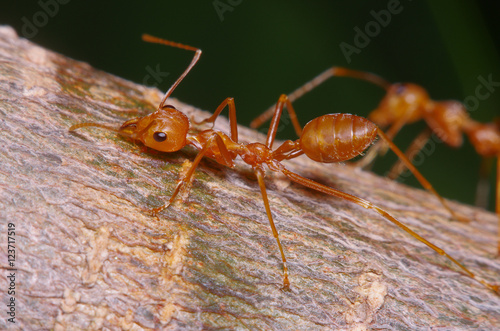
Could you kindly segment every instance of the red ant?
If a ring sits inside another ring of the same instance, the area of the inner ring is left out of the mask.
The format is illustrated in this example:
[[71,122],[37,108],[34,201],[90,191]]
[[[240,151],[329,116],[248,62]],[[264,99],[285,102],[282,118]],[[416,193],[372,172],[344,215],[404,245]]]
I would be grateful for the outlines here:
[[[328,79],[334,76],[343,76],[356,78],[366,80],[384,88],[388,91],[386,98],[380,104],[381,106],[371,113],[368,118],[380,127],[386,127],[389,123],[394,123],[392,127],[385,133],[388,139],[392,140],[396,134],[402,127],[406,123],[415,121],[419,119],[422,111],[417,105],[423,102],[423,97],[426,91],[416,85],[412,85],[416,91],[406,99],[404,98],[395,98],[394,96],[401,92],[401,88],[395,84],[391,85],[382,78],[374,74],[357,71],[339,67],[332,67],[297,89],[288,96],[289,105],[290,104]],[[462,216],[455,213],[435,190],[431,185],[418,171],[414,171],[410,169],[416,178],[423,187],[435,195],[455,219],[464,222],[470,221]],[[257,128],[270,118],[275,110],[273,106],[253,120],[250,124],[250,128]],[[381,143],[371,148],[368,152],[357,164],[362,167],[370,163],[380,150]],[[298,136],[301,137],[301,127],[295,113],[289,110],[290,119]],[[399,160],[407,165],[408,162],[404,162],[404,158],[398,154]],[[407,100],[406,108],[401,106]],[[413,100],[413,103],[409,104],[409,100]],[[386,142],[385,138],[382,142]]]
[[[415,84],[409,83],[399,83],[391,84],[382,78],[374,74],[338,67],[332,67],[291,93],[289,98],[291,103],[328,79],[335,76],[356,78],[370,82],[381,87],[386,90],[386,94],[379,104],[377,108],[368,115],[368,119],[383,128],[390,126],[385,133],[392,140],[403,126],[421,120],[425,120],[430,129],[438,135],[444,142],[456,148],[462,144],[462,132],[460,123],[464,122],[468,117],[465,109],[461,103],[454,101],[432,101],[425,89]],[[363,166],[370,164],[377,155],[385,152],[380,150],[380,145],[371,149],[358,165]],[[256,128],[272,116],[272,107],[251,122],[250,127]],[[427,132],[417,139],[421,141],[431,136]]]
[[[467,135],[479,155],[486,157],[497,157],[496,212],[498,216],[498,255],[500,255],[500,124],[482,124],[470,119],[464,105],[457,101],[435,101],[430,98],[426,90],[421,86],[411,83],[397,83],[391,84],[379,76],[369,73],[333,66],[290,94],[288,101],[292,102],[333,76],[340,76],[356,78],[370,82],[383,88],[387,91],[377,108],[370,113],[368,118],[380,127],[390,127],[385,133],[392,140],[404,125],[421,120],[425,121],[428,126],[413,142],[405,153],[410,160],[422,149],[433,132],[444,142],[451,147],[458,148],[463,144],[463,132]],[[357,165],[364,166],[372,162],[378,153],[382,155],[385,151],[380,144],[371,149]],[[273,110],[272,107],[251,122],[250,127],[255,128],[270,118]],[[401,158],[390,170],[388,177],[395,180],[405,168]],[[291,114],[291,119],[296,131],[300,135],[299,126],[295,114]],[[464,218],[457,218],[463,222]]]
[[470,119],[467,119],[463,124],[462,128],[479,155],[485,158],[490,157],[497,157],[496,186],[496,211],[498,218],[498,231],[497,254],[500,257],[500,127],[499,123],[480,123]]
[[397,220],[386,211],[361,198],[337,190],[301,176],[285,168],[281,161],[293,159],[303,154],[315,161],[325,163],[345,161],[357,156],[373,142],[377,134],[385,140],[394,151],[404,159],[410,169],[417,171],[392,142],[375,124],[364,118],[349,114],[330,114],[319,117],[311,121],[305,126],[299,139],[295,141],[287,140],[276,149],[272,149],[283,107],[287,106],[290,112],[295,113],[286,95],[281,96],[276,107],[267,136],[266,143],[239,143],[238,138],[235,104],[233,98],[226,98],[217,108],[212,116],[196,124],[209,123],[213,125],[216,119],[227,106],[229,110],[230,136],[222,132],[210,129],[195,133],[189,133],[190,123],[187,116],[172,106],[166,104],[167,98],[197,62],[202,52],[196,48],[143,34],[143,41],[162,44],[196,52],[190,64],[167,92],[155,112],[143,117],[128,120],[118,129],[95,123],[84,123],[71,126],[70,131],[80,128],[94,126],[114,131],[126,137],[136,140],[153,149],[165,152],[175,152],[188,145],[195,147],[199,152],[188,171],[180,178],[172,195],[166,204],[152,210],[154,216],[169,207],[183,186],[191,182],[195,170],[201,160],[205,156],[215,159],[218,163],[232,168],[237,155],[252,167],[257,178],[269,222],[280,251],[283,267],[283,288],[288,289],[290,285],[285,255],[272,216],[264,181],[265,166],[274,171],[281,173],[293,181],[320,192],[344,199],[376,212],[440,254],[445,256],[464,271],[470,278],[474,279],[495,292],[499,292],[499,287],[477,278],[474,274],[443,250],[426,240]]

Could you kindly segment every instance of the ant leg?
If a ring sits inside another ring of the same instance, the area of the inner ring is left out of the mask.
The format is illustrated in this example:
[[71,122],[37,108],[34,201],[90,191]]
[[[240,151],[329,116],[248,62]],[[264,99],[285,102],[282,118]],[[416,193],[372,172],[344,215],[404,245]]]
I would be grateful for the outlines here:
[[282,94],[279,99],[276,105],[269,129],[268,130],[266,142],[266,146],[271,149],[274,142],[275,138],[278,128],[279,121],[284,107],[286,105],[288,111],[293,125],[296,132],[299,137],[302,135],[302,129],[298,120],[294,109],[287,95]]
[[[363,158],[358,161],[353,163],[354,166],[363,168],[367,168],[374,160],[378,155],[384,155],[387,151],[388,147],[384,143],[380,141],[375,143],[366,154]],[[405,115],[399,119],[385,132],[386,136],[392,140],[401,129],[406,125],[411,114],[406,112]],[[370,119],[370,116],[367,118]]]
[[[288,95],[289,101],[293,102],[318,86],[328,79],[335,76],[344,77],[350,77],[370,82],[387,90],[392,85],[377,75],[372,74],[340,67],[333,67],[326,70]],[[253,120],[250,124],[250,128],[257,128],[272,117],[274,113],[275,106],[274,105]]]
[[[408,148],[405,152],[405,154],[410,161],[413,161],[414,157],[421,151],[430,138],[432,134],[432,130],[428,127],[416,137]],[[398,160],[392,167],[389,172],[387,176],[388,178],[393,180],[397,179],[406,168],[402,161]]]
[[445,209],[457,220],[461,222],[469,222],[470,220],[457,214],[449,207],[447,203],[437,192],[432,186],[425,178],[416,168],[411,162],[392,141],[379,127],[378,129],[378,133],[381,138],[387,143],[389,147],[398,157],[412,173],[424,188],[429,191],[437,197]]
[[[332,67],[319,75],[310,81],[306,83],[291,93],[288,97],[289,101],[292,102],[299,98],[305,94],[321,84],[326,80],[332,76],[331,71]],[[250,128],[257,128],[270,119],[274,115],[275,111],[277,105],[272,105],[274,106],[269,107],[266,111],[261,114],[250,123]]]
[[177,195],[185,184],[190,183],[195,170],[198,165],[206,152],[207,152],[208,148],[212,141],[210,138],[207,142],[197,155],[187,173],[179,178],[175,189],[173,193],[168,202],[161,206],[153,209],[151,211],[155,216],[162,211],[170,206],[175,199]]
[[428,246],[439,254],[444,256],[456,265],[470,277],[498,294],[500,290],[499,286],[491,284],[479,278],[467,268],[461,264],[442,249],[428,241],[396,219],[386,211],[372,204],[368,201],[363,199],[337,190],[301,176],[288,170],[282,166],[279,170],[286,176],[295,182],[320,192],[352,202],[364,208],[373,210],[389,221],[396,225],[421,242]]
[[300,140],[295,141],[287,140],[282,143],[277,149],[272,152],[271,157],[274,160],[279,161],[296,158],[297,157],[305,153],[303,151],[300,147]]
[[200,125],[204,123],[212,123],[212,128],[213,128],[215,121],[220,114],[224,109],[227,105],[229,111],[229,115],[230,131],[231,138],[234,142],[238,142],[238,135],[237,126],[236,111],[235,107],[234,98],[228,97],[219,105],[213,115],[201,121],[196,121],[192,120],[193,124]]
[[161,44],[168,46],[174,47],[191,51],[194,51],[195,53],[191,62],[185,70],[174,83],[165,94],[163,98],[158,107],[158,109],[162,109],[167,99],[172,93],[174,90],[187,75],[197,62],[200,57],[202,52],[200,49],[187,45],[182,44],[145,34],[142,35],[142,40],[146,42]]
[[356,167],[362,168],[366,170],[370,170],[373,163],[375,159],[381,152],[380,152],[382,148],[381,143],[382,142],[376,142],[365,154],[363,157],[358,160],[351,163],[350,165]]
[[169,207],[176,197],[184,185],[191,182],[195,170],[204,156],[215,140],[220,152],[221,158],[217,158],[217,161],[222,164],[231,167],[235,164],[233,162],[234,158],[227,149],[222,138],[220,137],[218,133],[214,133],[214,135],[209,138],[203,147],[199,152],[188,171],[178,180],[176,187],[172,195],[167,203],[160,207],[154,208],[151,212],[156,215],[165,209]]
[[257,168],[255,171],[258,181],[265,207],[269,222],[274,236],[277,242],[280,252],[283,264],[283,289],[289,289],[290,283],[288,277],[288,270],[286,260],[282,246],[279,237],[278,232],[275,226],[272,216],[268,199],[265,185],[263,177],[263,171]]
[[488,207],[488,199],[490,192],[490,188],[491,184],[489,179],[490,175],[493,170],[493,165],[494,159],[487,157],[482,157],[479,172],[479,177],[477,185],[476,190],[475,206],[485,209],[489,208]]
[[218,148],[219,153],[214,156],[215,159],[218,163],[226,166],[232,168],[234,167],[234,159],[236,158],[237,154],[233,153],[230,152],[224,142],[224,141],[218,132],[214,132],[214,135],[212,136],[216,143]]

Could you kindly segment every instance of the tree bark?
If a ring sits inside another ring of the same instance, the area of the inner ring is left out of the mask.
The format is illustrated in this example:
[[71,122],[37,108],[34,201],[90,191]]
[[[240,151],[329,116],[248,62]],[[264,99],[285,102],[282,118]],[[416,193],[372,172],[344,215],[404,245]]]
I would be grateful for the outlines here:
[[[89,121],[118,127],[125,120],[154,111],[162,96],[158,90],[140,86],[49,51],[18,37],[10,27],[0,28],[0,135],[1,257],[3,284],[13,285],[8,277],[15,267],[15,295],[2,288],[1,295],[3,304],[15,297],[15,324],[8,321],[8,307],[1,308],[0,328],[37,329],[181,330],[210,329],[322,330],[331,329],[498,329],[500,325],[500,300],[497,295],[465,275],[455,265],[375,213],[354,204],[307,189],[269,171],[266,180],[272,210],[290,267],[291,291],[283,291],[281,258],[267,218],[253,170],[239,160],[235,169],[226,168],[209,159],[201,161],[189,194],[155,218],[146,212],[168,200],[180,172],[197,153],[189,148],[170,154],[147,151],[110,131],[94,128],[81,129],[74,133],[67,131],[71,125]],[[469,225],[452,221],[436,199],[427,193],[348,166],[317,163],[302,157],[286,163],[289,169],[317,181],[371,201],[437,245],[489,282],[499,282],[500,262],[495,258],[496,218],[492,213],[451,202],[452,208],[474,220]],[[203,118],[209,114],[173,99],[171,103],[190,117]],[[15,261],[9,266],[7,247],[9,222],[15,229]],[[264,135],[239,126],[241,141],[264,142]],[[215,128],[228,132],[228,122],[221,117]]]

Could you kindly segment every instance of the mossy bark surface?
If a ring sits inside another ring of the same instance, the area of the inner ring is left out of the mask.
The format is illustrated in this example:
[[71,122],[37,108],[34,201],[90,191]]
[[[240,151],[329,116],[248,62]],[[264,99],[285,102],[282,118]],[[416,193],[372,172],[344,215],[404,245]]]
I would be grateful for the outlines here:
[[[269,171],[266,180],[271,206],[290,267],[291,291],[282,291],[282,267],[278,249],[269,227],[256,179],[251,169],[240,161],[233,170],[206,159],[198,167],[190,194],[154,218],[147,211],[162,204],[173,191],[179,173],[197,153],[192,148],[169,154],[150,151],[110,132],[93,127],[69,133],[71,125],[90,121],[118,127],[125,120],[154,111],[162,95],[158,90],[140,86],[49,51],[20,38],[8,27],[0,27],[0,220],[0,254],[2,283],[7,282],[7,224],[16,224],[16,324],[8,323],[5,306],[1,309],[0,328],[71,330],[75,329],[144,330],[253,329],[278,330],[379,329],[500,329],[500,297],[471,279],[450,262],[376,214],[354,204],[314,192]],[[286,163],[289,170],[373,202],[437,245],[489,282],[500,282],[500,262],[495,257],[496,215],[452,202],[452,208],[475,220],[468,224],[454,222],[432,195],[348,166],[316,163],[302,157]],[[209,115],[174,99],[170,102],[190,117],[203,118]],[[241,141],[265,141],[262,135],[240,126]],[[215,127],[227,132],[227,120],[220,118]],[[1,302],[6,303],[10,296],[2,285]]]

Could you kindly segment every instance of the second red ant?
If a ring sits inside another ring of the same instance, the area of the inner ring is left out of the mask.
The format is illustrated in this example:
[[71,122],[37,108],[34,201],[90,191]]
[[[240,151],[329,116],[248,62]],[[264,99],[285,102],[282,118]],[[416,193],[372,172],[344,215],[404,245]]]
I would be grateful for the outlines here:
[[169,207],[183,187],[192,181],[196,168],[204,156],[214,159],[222,165],[233,168],[235,160],[238,156],[253,169],[257,178],[268,219],[279,249],[283,266],[283,288],[288,289],[290,284],[285,254],[274,223],[264,180],[266,165],[269,170],[281,173],[292,181],[317,191],[349,201],[377,213],[438,253],[446,257],[470,277],[493,291],[498,292],[499,287],[476,277],[470,270],[461,264],[442,249],[431,243],[410,229],[383,209],[364,199],[348,194],[306,178],[287,169],[281,162],[303,155],[317,162],[328,163],[348,160],[362,153],[379,135],[415,174],[421,176],[405,156],[375,124],[364,118],[349,114],[329,114],[314,119],[301,128],[300,139],[294,141],[286,140],[278,148],[272,149],[282,111],[285,106],[292,115],[296,114],[286,94],[280,97],[274,111],[265,144],[259,143],[240,143],[238,139],[235,104],[233,98],[226,98],[217,108],[212,116],[195,124],[213,123],[227,106],[229,110],[230,131],[229,136],[222,132],[210,129],[195,133],[190,132],[190,122],[186,115],[166,102],[168,98],[200,58],[201,50],[196,48],[143,34],[143,41],[162,44],[196,52],[190,64],[165,94],[156,111],[146,116],[128,120],[117,129],[96,123],[83,123],[71,126],[70,131],[85,127],[99,127],[113,131],[153,149],[164,152],[175,152],[190,144],[199,151],[188,171],[181,176],[168,202],[152,211],[156,215]]
[[[461,102],[449,100],[443,101],[432,100],[424,88],[414,83],[396,83],[392,84],[374,74],[338,67],[332,67],[320,74],[312,80],[297,89],[289,95],[289,101],[293,102],[331,77],[350,77],[367,81],[379,86],[386,90],[386,94],[375,109],[369,114],[368,118],[382,128],[388,127],[386,134],[389,139],[393,139],[400,130],[407,124],[422,120],[426,122],[428,128],[415,138],[405,154],[411,160],[423,147],[433,133],[446,144],[451,147],[458,148],[463,144],[463,135],[466,135],[478,154],[484,158],[497,157],[496,190],[496,210],[498,221],[497,255],[500,255],[500,126],[498,122],[484,124],[473,120],[469,117],[465,107]],[[387,146],[383,146],[382,142],[375,145],[356,165],[365,166],[371,163],[377,155],[385,153]],[[395,180],[405,168],[406,164],[402,158],[390,169],[388,177]],[[272,107],[252,121],[251,127],[256,128],[272,116],[273,110]],[[296,131],[300,136],[300,126],[294,114],[290,115]],[[425,186],[417,175],[419,181]],[[460,216],[455,218],[463,220]]]

